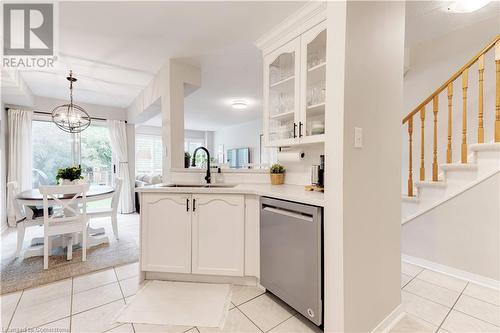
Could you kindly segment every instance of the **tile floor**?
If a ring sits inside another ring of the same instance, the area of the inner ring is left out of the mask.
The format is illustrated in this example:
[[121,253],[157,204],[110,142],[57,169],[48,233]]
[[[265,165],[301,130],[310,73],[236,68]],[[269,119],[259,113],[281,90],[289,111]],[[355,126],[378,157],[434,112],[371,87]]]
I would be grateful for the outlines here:
[[500,292],[471,283],[459,279],[403,262],[401,283],[402,291],[402,304],[407,314],[390,332],[466,332],[470,333],[485,332],[500,332]]
[[[138,264],[130,264],[56,282],[46,285],[0,296],[2,331],[16,332],[26,328],[35,328],[39,331],[60,332],[134,332],[201,333],[222,331],[213,328],[132,324],[113,324],[114,315],[136,294],[138,281]],[[440,333],[455,332],[500,332],[500,292],[403,262],[401,275],[402,303],[407,314],[390,332],[436,332]],[[232,304],[223,332],[297,332],[308,333],[321,331],[273,296],[255,287],[233,286]],[[119,215],[120,233],[138,238],[138,215]],[[5,259],[13,256],[15,251],[16,234],[14,229],[2,235],[1,259]],[[96,227],[103,226],[111,235],[109,221],[95,221]],[[38,236],[39,230],[29,228],[27,234],[27,242],[31,237]]]
[[[222,331],[214,328],[148,325],[138,324],[115,324],[113,318],[123,305],[130,301],[137,290],[138,276],[138,264],[130,264],[68,279],[39,287],[1,296],[1,318],[3,331],[8,330],[12,332],[27,328],[35,328],[39,331],[78,332],[172,332],[206,333]],[[393,328],[391,332],[500,332],[500,301],[499,292],[412,265],[403,263],[402,272],[402,301],[407,315]],[[254,287],[233,286],[232,304],[223,332],[295,332],[312,333],[321,331],[272,295]]]
[[[36,331],[47,330],[62,332],[178,332],[201,333],[218,332],[218,329],[200,327],[168,326],[136,324],[115,324],[113,319],[122,306],[131,299],[138,289],[138,263],[117,267],[60,281],[46,285],[1,296],[2,331],[16,332],[26,328],[32,328]],[[233,286],[232,304],[223,332],[321,332],[317,328],[300,318],[295,311],[273,296],[255,287]]]

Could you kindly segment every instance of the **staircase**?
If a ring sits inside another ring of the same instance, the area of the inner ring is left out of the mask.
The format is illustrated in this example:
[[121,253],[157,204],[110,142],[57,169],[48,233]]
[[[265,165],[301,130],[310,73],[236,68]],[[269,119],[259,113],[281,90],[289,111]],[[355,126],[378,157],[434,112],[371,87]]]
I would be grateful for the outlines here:
[[[408,179],[407,192],[402,199],[402,224],[406,223],[475,186],[500,172],[500,35],[497,35],[494,39],[403,119],[403,126],[407,126],[408,138]],[[493,83],[495,87],[495,107],[485,109],[485,82],[484,77],[485,61],[494,57],[495,76],[493,80],[486,83]],[[454,160],[453,142],[454,136],[453,127],[457,125],[454,119],[459,120],[460,151],[456,160]],[[477,101],[472,106],[468,98],[470,93],[469,88],[477,90]],[[476,117],[477,125],[472,136],[468,131],[468,125],[471,121],[472,117]],[[439,149],[438,138],[444,138],[446,151],[442,158]],[[441,115],[439,100],[442,94],[444,98],[446,114]],[[461,90],[461,104],[454,101],[454,90]],[[432,113],[426,127],[426,106],[432,107]],[[469,73],[477,70],[477,80],[469,82]],[[414,181],[413,177],[414,163],[418,168],[418,180]],[[446,126],[439,126],[440,117],[446,116]],[[430,157],[430,173],[427,169],[426,152]],[[414,132],[414,122],[419,122],[419,129]],[[426,144],[426,136],[430,136],[433,140]],[[417,158],[413,155],[415,150],[419,152]],[[485,123],[490,118],[491,124]],[[413,136],[419,136],[416,141]],[[440,157],[444,163],[439,163]]]

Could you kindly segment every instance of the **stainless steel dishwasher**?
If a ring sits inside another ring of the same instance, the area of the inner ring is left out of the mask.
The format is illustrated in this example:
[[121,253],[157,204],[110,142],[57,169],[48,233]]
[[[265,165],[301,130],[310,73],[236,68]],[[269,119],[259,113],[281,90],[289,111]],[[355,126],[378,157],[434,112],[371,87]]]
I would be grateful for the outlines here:
[[321,325],[323,317],[323,305],[322,298],[323,293],[322,274],[323,269],[322,258],[322,208],[298,203],[270,198],[262,197],[260,209],[260,278],[261,285],[317,325]]

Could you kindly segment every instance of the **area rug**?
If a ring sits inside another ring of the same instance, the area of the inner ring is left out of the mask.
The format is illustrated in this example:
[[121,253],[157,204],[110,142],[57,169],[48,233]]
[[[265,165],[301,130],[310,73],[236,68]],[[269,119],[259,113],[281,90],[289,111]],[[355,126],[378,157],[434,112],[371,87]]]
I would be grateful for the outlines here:
[[4,294],[44,284],[79,275],[119,265],[131,263],[138,261],[139,255],[138,247],[135,240],[126,238],[122,238],[118,241],[112,239],[109,244],[102,244],[87,250],[87,261],[81,262],[82,249],[75,249],[73,253],[73,259],[67,262],[65,253],[58,255],[51,255],[49,258],[49,269],[43,270],[43,257],[33,257],[24,259],[12,258],[5,262],[2,262],[0,284],[0,293]]
[[116,322],[125,323],[150,324],[160,325],[179,326],[223,327],[226,319],[231,302],[231,286],[227,284],[197,283],[162,281],[148,281],[129,303],[120,312],[115,319]]

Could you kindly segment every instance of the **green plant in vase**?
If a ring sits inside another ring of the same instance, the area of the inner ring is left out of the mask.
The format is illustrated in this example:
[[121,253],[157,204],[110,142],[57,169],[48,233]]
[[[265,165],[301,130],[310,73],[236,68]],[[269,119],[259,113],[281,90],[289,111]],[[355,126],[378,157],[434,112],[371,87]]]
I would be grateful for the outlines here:
[[57,183],[62,185],[73,184],[79,183],[79,180],[83,179],[83,178],[81,174],[81,167],[79,166],[74,166],[72,167],[62,168],[58,169],[57,173],[56,178]]

